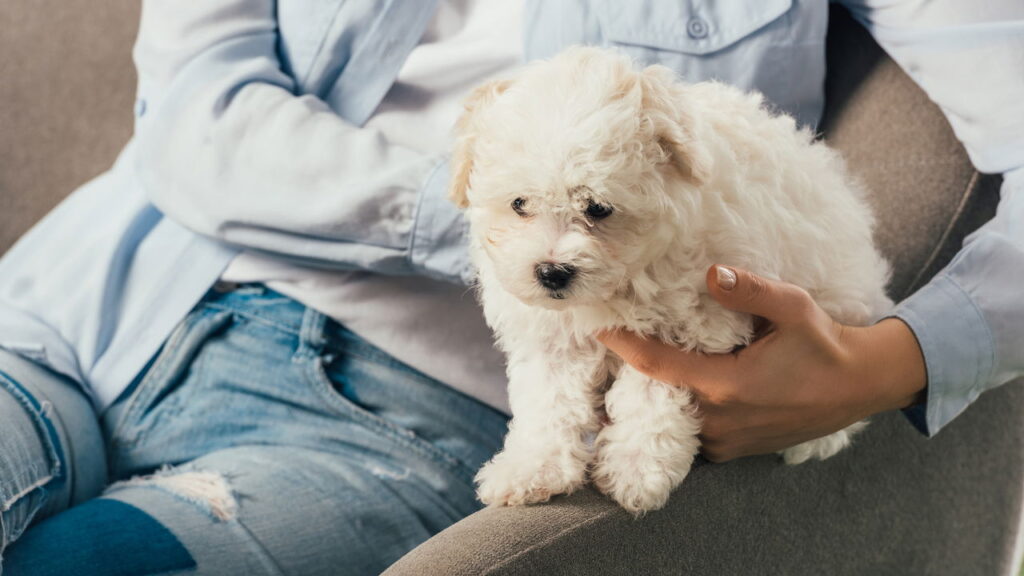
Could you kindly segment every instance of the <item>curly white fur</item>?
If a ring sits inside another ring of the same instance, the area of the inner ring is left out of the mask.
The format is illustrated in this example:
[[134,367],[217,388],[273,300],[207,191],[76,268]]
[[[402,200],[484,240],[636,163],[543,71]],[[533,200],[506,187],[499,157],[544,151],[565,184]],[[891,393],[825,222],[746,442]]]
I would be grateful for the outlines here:
[[[872,243],[873,218],[838,155],[796,127],[792,118],[767,112],[759,94],[746,94],[719,83],[681,84],[669,69],[656,66],[637,71],[626,57],[594,48],[573,48],[548,61],[531,64],[514,78],[485,85],[474,92],[458,125],[451,198],[467,210],[485,315],[508,356],[512,420],[504,449],[478,473],[479,496],[485,504],[516,505],[543,501],[584,485],[589,474],[598,488],[635,514],[660,508],[687,474],[699,447],[699,421],[687,391],[654,381],[612,357],[592,336],[599,330],[620,327],[706,353],[726,352],[751,341],[752,318],[720,307],[707,293],[704,274],[711,263],[726,263],[804,287],[833,318],[848,324],[864,324],[892,305],[884,293],[889,268]],[[832,456],[862,424],[784,452],[789,463]],[[572,267],[576,272],[566,286],[552,288],[539,281],[537,267],[544,263]]]

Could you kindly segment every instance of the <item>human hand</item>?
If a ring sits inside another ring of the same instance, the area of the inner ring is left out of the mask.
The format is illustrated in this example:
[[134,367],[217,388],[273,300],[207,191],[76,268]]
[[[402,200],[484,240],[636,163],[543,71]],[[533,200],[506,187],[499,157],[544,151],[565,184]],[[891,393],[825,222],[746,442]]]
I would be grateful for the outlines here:
[[748,455],[770,453],[835,432],[876,413],[913,405],[926,386],[924,358],[911,329],[899,319],[889,318],[867,328],[840,325],[815,303],[806,291],[794,285],[762,278],[746,271],[712,265],[706,279],[711,296],[724,307],[756,316],[765,321],[759,337],[750,345],[732,353],[711,355],[681,351],[673,346],[623,331],[606,332],[597,338],[640,372],[668,384],[689,388],[696,397],[703,420],[702,451],[709,460],[721,462]]

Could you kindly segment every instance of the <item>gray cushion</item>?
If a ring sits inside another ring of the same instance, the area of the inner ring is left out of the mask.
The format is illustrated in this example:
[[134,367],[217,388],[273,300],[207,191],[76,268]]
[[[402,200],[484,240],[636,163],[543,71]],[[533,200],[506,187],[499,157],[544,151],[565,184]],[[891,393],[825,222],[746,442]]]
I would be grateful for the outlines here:
[[82,182],[107,170],[131,134],[135,75],[131,60],[131,46],[138,26],[139,0],[0,0],[0,153],[0,255],[28,228]]
[[866,32],[841,9],[833,8],[834,19],[829,38],[829,73],[826,84],[826,111],[821,127],[830,145],[841,151],[851,171],[867,186],[878,222],[876,238],[894,268],[890,292],[896,300],[911,294],[946,264],[958,250],[966,233],[994,216],[1001,177],[981,175],[974,170],[948,123],[943,119],[939,110],[899,67],[883,53]]

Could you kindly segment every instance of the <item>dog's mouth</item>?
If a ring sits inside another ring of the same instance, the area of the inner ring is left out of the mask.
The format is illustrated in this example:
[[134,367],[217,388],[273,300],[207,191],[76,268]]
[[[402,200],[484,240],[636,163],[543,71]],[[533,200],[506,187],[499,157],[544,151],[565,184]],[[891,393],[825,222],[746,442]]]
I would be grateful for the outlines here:
[[536,292],[528,297],[521,297],[520,300],[531,306],[557,311],[564,310],[575,304],[571,290],[566,289],[552,290],[551,289]]

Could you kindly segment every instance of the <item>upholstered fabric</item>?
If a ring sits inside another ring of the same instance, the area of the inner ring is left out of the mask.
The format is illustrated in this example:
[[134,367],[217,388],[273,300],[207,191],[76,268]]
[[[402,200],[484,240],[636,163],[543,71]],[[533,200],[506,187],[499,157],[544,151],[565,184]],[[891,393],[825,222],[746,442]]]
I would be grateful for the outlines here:
[[[387,573],[394,575],[525,574],[1008,574],[1020,516],[1024,467],[1024,388],[1019,381],[986,395],[931,441],[921,436],[898,414],[880,415],[854,448],[829,461],[790,468],[771,457],[750,458],[727,464],[698,466],[664,510],[636,521],[590,490],[537,507],[484,510],[460,522],[409,554]],[[0,3],[0,238],[0,253],[74,187],[108,167],[131,132],[134,78],[129,56],[140,7],[136,0],[6,0]],[[823,130],[871,191],[879,220],[878,238],[894,265],[892,295],[900,297],[922,284],[952,256],[964,235],[993,214],[998,180],[975,173],[937,109],[858,27],[845,18],[832,23],[828,111]]]
[[106,170],[131,135],[135,78],[130,51],[138,25],[139,0],[5,0],[0,3],[0,253],[4,252],[19,236],[77,186]]
[[830,145],[842,151],[850,169],[868,188],[878,221],[876,237],[894,268],[889,292],[897,301],[921,286],[953,257],[966,234],[994,216],[1001,177],[977,174],[940,111],[894,62],[885,56],[862,27],[856,24],[843,9],[832,7],[833,21],[828,39],[829,61],[826,89],[826,113],[820,128]]

